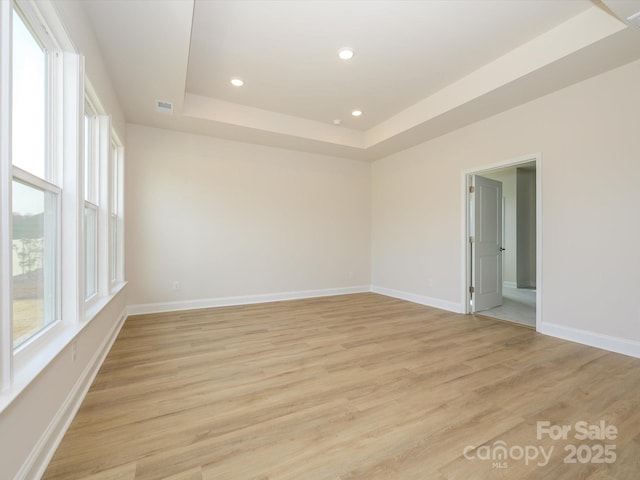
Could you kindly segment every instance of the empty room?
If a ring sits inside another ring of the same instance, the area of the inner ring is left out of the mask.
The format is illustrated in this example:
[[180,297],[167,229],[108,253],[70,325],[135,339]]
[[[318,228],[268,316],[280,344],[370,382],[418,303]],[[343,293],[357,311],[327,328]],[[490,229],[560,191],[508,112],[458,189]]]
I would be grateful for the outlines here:
[[640,235],[640,0],[2,0],[0,14],[0,480],[281,480],[631,479],[640,476],[640,257],[636,243]]

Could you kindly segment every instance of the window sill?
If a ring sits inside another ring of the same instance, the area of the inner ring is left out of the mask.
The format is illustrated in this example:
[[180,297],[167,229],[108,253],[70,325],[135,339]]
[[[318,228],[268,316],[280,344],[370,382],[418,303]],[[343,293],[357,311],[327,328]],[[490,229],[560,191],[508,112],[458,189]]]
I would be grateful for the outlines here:
[[122,290],[128,282],[120,282],[113,290],[111,294],[96,301],[91,306],[89,315],[85,315],[86,320],[72,324],[60,324],[43,333],[41,337],[33,340],[41,344],[29,356],[28,360],[17,361],[14,354],[14,373],[10,387],[0,393],[0,414],[6,410],[21,394],[47,367],[84,329]]
[[111,293],[105,296],[92,298],[85,303],[85,311],[84,318],[82,323],[83,325],[89,322],[102,311],[107,304],[126,286],[127,282],[126,281],[120,282],[111,288]]

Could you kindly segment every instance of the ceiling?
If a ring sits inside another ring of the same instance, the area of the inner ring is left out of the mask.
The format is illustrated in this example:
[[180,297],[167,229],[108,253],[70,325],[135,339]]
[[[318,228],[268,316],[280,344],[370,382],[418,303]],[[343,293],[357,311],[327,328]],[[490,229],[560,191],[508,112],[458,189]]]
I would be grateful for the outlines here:
[[[410,0],[91,0],[82,3],[95,33],[128,122],[343,157],[372,160],[385,156],[621,65],[640,58],[640,29],[626,19],[640,10],[640,0]],[[356,55],[349,61],[339,59],[337,53],[341,47],[352,47]],[[158,100],[174,103],[173,115],[156,111]],[[229,83],[232,77],[242,77],[245,86],[235,87]],[[364,114],[356,118],[350,113],[359,108]]]

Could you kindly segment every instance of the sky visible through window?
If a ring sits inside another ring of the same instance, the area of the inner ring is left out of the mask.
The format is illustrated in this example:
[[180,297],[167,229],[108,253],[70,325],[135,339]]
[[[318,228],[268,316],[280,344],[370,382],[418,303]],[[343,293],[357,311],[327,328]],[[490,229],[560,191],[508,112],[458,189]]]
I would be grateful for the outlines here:
[[[46,54],[26,26],[19,14],[14,9],[13,16],[13,47],[12,122],[12,164],[40,178],[46,179],[45,170],[45,137],[46,115],[45,90],[46,76]],[[24,215],[42,213],[42,203],[34,200],[34,195],[19,195],[13,194],[13,211]]]

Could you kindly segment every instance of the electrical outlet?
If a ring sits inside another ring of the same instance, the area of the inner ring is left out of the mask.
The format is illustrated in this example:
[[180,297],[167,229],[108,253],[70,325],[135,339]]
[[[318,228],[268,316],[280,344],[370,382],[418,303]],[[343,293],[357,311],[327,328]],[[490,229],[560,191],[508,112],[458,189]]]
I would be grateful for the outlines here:
[[179,291],[181,287],[180,282],[178,281],[174,281],[172,284],[172,290],[175,291]]
[[433,278],[429,278],[427,282],[429,287],[433,287],[434,283],[434,282]]

